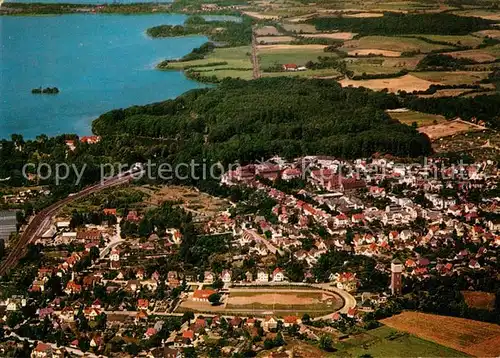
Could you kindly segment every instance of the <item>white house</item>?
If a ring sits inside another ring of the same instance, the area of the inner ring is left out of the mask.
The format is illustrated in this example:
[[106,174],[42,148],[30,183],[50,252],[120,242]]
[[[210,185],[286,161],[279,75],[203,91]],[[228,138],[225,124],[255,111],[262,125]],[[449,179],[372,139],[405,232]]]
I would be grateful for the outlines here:
[[258,271],[257,278],[256,282],[268,282],[269,280],[269,276],[267,272],[263,271]]
[[277,268],[273,271],[272,276],[273,283],[274,282],[280,282],[284,281],[284,275],[282,269],[278,268]]
[[229,270],[223,270],[221,276],[221,280],[225,283],[230,283],[231,281],[232,272]]

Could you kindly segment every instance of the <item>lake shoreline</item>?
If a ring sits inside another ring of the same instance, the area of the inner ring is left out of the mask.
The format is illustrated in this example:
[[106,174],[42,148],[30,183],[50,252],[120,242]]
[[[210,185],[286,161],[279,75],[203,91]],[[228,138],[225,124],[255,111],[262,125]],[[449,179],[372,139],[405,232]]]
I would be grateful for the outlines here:
[[230,10],[208,11],[191,11],[172,8],[172,3],[168,2],[148,3],[114,4],[91,4],[69,3],[34,3],[12,2],[3,2],[0,7],[0,16],[45,16],[58,15],[81,14],[88,14],[92,15],[99,14],[136,15],[164,14],[181,15],[197,15],[206,16],[210,15],[217,16],[238,16],[242,15],[238,11]]
[[[4,34],[4,58],[0,66],[0,73],[3,79],[0,83],[0,92],[5,93],[0,110],[4,119],[0,128],[0,138],[7,138],[13,133],[21,134],[26,138],[34,138],[41,133],[54,136],[66,133],[89,134],[91,130],[91,121],[99,115],[115,108],[143,105],[176,97],[192,89],[206,87],[203,83],[192,80],[179,71],[158,71],[155,66],[163,59],[181,58],[208,40],[206,36],[152,40],[143,33],[148,28],[162,23],[182,24],[187,17],[182,14],[155,14],[148,16],[131,15],[126,17],[104,15],[91,17],[85,14],[70,16],[40,16],[0,17],[1,26]],[[55,84],[65,90],[56,96],[33,95],[30,90],[39,87],[41,83]],[[39,33],[38,28],[47,28],[46,33]],[[32,39],[28,41],[18,42],[19,38]],[[101,31],[95,32],[102,26],[106,26]],[[47,50],[57,48],[56,52]]]

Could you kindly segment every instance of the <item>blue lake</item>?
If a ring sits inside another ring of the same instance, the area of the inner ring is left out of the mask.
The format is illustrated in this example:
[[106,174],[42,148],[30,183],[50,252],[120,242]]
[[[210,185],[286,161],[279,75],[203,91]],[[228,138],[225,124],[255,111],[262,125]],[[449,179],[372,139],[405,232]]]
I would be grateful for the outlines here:
[[[182,24],[186,18],[184,15],[170,14],[138,15],[83,15],[0,17],[0,138],[7,138],[13,133],[23,134],[27,138],[33,138],[39,134],[55,135],[65,133],[89,134],[92,120],[108,110],[153,102],[175,97],[186,91],[204,86],[188,79],[179,71],[158,71],[153,66],[162,60],[181,57],[205,42],[207,38],[203,36],[161,39],[150,39],[144,32],[149,27],[162,24]],[[40,87],[58,87],[61,92],[56,95],[32,95],[30,89]]]

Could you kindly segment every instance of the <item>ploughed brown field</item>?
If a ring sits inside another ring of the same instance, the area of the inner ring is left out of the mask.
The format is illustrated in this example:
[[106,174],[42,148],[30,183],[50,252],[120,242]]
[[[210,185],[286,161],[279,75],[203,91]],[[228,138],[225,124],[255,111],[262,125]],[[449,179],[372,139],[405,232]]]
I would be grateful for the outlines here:
[[490,311],[494,310],[495,302],[495,293],[476,291],[462,291],[462,294],[467,305],[470,307],[474,308],[490,310]]
[[407,332],[416,336],[471,355],[481,357],[494,357],[500,355],[500,326],[498,325],[460,318],[421,313],[407,311],[395,316],[379,321],[390,327]]

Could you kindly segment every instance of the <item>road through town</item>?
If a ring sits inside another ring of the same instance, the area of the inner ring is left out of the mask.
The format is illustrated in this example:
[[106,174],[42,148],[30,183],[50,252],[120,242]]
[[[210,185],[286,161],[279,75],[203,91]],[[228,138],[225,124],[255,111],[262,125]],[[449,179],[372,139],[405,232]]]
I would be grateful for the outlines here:
[[17,263],[24,255],[27,246],[50,227],[52,219],[63,206],[89,195],[113,186],[124,184],[131,180],[131,175],[120,175],[109,179],[101,183],[88,187],[77,193],[67,197],[46,208],[41,211],[32,219],[23,233],[10,251],[6,259],[1,263],[0,270],[0,276],[7,274]]

